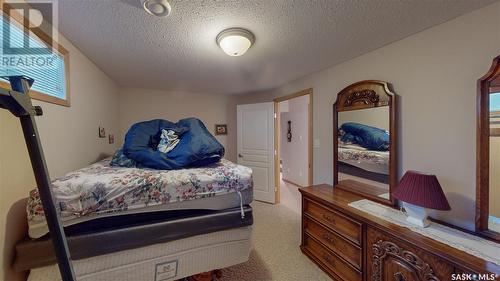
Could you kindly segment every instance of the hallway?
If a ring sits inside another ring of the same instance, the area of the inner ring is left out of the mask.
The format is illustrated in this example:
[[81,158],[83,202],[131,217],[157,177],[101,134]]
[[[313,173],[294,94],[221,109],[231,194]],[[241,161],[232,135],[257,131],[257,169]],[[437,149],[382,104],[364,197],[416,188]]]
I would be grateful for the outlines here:
[[280,203],[293,212],[299,214],[300,216],[301,212],[301,196],[299,190],[298,192],[299,187],[290,183],[286,182],[281,179],[280,182]]

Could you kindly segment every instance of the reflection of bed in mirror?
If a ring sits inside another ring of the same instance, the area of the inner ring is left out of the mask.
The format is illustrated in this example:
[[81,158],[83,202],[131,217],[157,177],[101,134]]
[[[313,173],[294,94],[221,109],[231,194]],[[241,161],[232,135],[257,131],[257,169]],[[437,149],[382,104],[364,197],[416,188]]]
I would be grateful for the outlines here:
[[[389,184],[389,162],[390,158],[389,149],[389,119],[388,106],[381,107],[342,112],[338,116],[338,172],[380,183]],[[386,190],[389,187],[385,186]]]
[[339,144],[338,150],[339,172],[368,179],[370,180],[387,184],[389,181],[388,177],[389,171],[389,151],[377,151],[369,150],[357,145],[345,145]]
[[[344,123],[339,128],[338,151],[338,176],[341,181],[349,180],[358,184],[354,184],[365,192],[369,191],[373,195],[389,200],[389,155],[388,147],[383,145],[383,143],[388,143],[389,133],[383,129],[372,127],[386,135],[383,138],[381,147],[377,144],[377,150],[370,149],[361,139],[359,144],[356,140],[357,136],[346,137],[347,134],[342,130]],[[356,126],[371,127],[362,124],[350,122],[346,124],[355,124]],[[377,139],[376,136],[369,135],[372,139]]]

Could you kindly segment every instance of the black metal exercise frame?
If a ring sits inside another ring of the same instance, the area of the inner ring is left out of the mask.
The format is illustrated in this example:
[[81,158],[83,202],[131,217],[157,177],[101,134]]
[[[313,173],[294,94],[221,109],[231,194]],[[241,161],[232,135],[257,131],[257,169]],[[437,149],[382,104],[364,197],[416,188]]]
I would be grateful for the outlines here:
[[0,108],[8,110],[14,115],[20,119],[21,124],[32,166],[35,178],[48,226],[51,239],[52,239],[61,276],[63,281],[76,281],[64,231],[60,222],[59,216],[55,206],[52,193],[50,187],[51,183],[35,121],[35,116],[41,116],[43,113],[41,107],[32,105],[31,99],[28,93],[34,79],[22,76],[2,77],[9,80],[13,91],[6,90],[0,88]]

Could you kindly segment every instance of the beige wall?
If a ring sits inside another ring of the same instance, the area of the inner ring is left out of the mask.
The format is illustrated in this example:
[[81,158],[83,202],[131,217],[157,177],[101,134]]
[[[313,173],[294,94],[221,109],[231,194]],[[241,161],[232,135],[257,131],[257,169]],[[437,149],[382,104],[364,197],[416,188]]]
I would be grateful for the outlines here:
[[[280,158],[282,159],[283,179],[287,180],[299,186],[308,186],[308,153],[309,149],[308,126],[308,119],[309,95],[305,95],[286,101],[288,104],[288,112],[281,113],[281,118],[280,141],[281,145],[280,150]],[[292,135],[292,142],[287,141],[287,121],[291,121]]]
[[389,106],[384,106],[382,107],[376,107],[367,109],[348,111],[339,112],[338,117],[338,125],[340,126],[347,122],[353,122],[360,123],[366,125],[371,126],[389,131]]
[[[35,101],[34,104],[41,105],[44,111],[44,116],[37,117],[37,123],[49,171],[52,178],[60,176],[68,172],[88,165],[104,155],[110,155],[115,149],[117,144],[109,145],[107,139],[98,139],[98,126],[104,126],[108,132],[118,133],[117,85],[100,70],[77,49],[60,35],[58,40],[70,53],[70,80],[71,108]],[[14,274],[9,266],[11,262],[13,253],[13,245],[16,239],[25,232],[26,223],[24,205],[14,205],[18,200],[27,197],[29,190],[35,187],[34,179],[19,121],[6,111],[2,109],[0,116],[0,231],[1,258],[0,280],[15,280],[21,276]]]
[[[314,183],[332,183],[332,105],[338,92],[351,83],[367,79],[377,79],[391,82],[399,96],[399,127],[400,175],[409,168],[436,174],[446,193],[452,207],[451,212],[437,212],[432,216],[469,229],[473,229],[475,201],[475,113],[476,81],[489,69],[492,59],[500,53],[500,2],[494,4],[416,34],[346,62],[299,79],[274,90],[255,94],[236,97],[231,102],[238,104],[271,101],[274,97],[288,94],[312,87],[314,92],[313,105],[314,138],[320,141],[320,147],[314,149]],[[232,114],[229,122],[234,124],[237,115]],[[235,136],[231,136],[230,142],[235,146]]]
[[[227,124],[227,107],[228,97],[223,95],[215,95],[203,93],[175,92],[162,91],[158,90],[136,89],[125,88],[120,90],[119,111],[120,133],[118,143],[122,144],[124,136],[133,123],[154,119],[166,119],[175,122],[180,119],[190,117],[196,117],[203,121],[209,131],[214,135],[215,124]],[[234,155],[233,147],[227,147],[227,136],[215,136],[221,144],[227,149],[226,154]],[[228,132],[236,131],[236,126],[228,126]]]

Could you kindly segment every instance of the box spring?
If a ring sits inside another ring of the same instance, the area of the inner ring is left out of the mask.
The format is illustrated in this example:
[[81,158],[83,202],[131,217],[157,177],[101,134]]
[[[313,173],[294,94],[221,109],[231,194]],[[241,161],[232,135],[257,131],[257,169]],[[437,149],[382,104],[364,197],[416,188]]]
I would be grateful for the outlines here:
[[[146,246],[159,243],[163,243],[197,235],[246,226],[253,225],[252,208],[246,204],[243,208],[244,215],[242,219],[240,207],[217,211],[203,210],[182,210],[126,215],[102,218],[77,224],[66,228],[66,233],[71,254],[73,260],[77,260]],[[46,236],[38,239],[27,239],[16,244],[16,257],[14,263],[15,270],[20,271],[48,265],[56,263],[51,240]]]
[[[199,273],[227,267],[247,261],[249,257],[250,247],[251,227],[248,226],[204,234],[182,239],[114,253],[75,261],[73,263],[76,275],[79,281],[161,281],[176,280]],[[31,271],[28,281],[56,281],[61,280],[56,264],[36,269]]]

